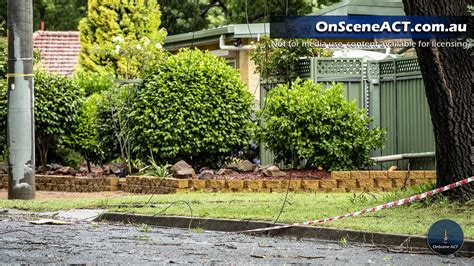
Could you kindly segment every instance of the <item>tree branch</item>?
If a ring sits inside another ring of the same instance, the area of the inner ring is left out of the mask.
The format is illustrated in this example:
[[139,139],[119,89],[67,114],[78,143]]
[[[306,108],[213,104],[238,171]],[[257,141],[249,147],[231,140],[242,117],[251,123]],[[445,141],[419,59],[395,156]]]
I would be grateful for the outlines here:
[[223,4],[221,0],[211,0],[211,2],[207,5],[205,6],[203,10],[201,10],[200,15],[202,17],[204,17],[212,7],[220,7],[225,14],[229,13],[228,12],[228,8]]

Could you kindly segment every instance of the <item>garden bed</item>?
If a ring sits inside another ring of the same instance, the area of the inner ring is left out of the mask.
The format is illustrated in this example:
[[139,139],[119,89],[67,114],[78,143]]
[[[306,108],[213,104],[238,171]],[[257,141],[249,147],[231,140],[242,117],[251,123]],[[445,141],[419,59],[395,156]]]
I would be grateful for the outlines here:
[[268,180],[283,179],[289,179],[291,176],[291,179],[319,180],[320,179],[330,178],[331,174],[329,172],[316,170],[317,169],[307,169],[303,170],[291,170],[283,171],[286,173],[286,177],[274,177],[266,176],[261,172],[257,172],[237,173],[221,175],[216,175],[215,178],[219,180],[255,180],[264,179]]

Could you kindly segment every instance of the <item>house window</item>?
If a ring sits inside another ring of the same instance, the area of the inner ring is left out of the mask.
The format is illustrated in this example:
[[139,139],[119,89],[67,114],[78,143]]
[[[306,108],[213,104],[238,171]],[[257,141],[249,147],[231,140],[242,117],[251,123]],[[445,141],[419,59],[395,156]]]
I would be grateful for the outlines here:
[[232,67],[232,68],[237,69],[237,64],[235,59],[227,59],[227,64]]

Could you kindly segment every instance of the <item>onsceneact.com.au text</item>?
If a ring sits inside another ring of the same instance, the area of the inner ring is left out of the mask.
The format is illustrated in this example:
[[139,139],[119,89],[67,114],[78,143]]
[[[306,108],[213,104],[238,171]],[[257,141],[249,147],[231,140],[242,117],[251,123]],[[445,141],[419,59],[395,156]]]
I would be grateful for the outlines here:
[[467,32],[467,23],[454,23],[450,24],[434,23],[413,23],[410,21],[400,21],[390,22],[386,21],[381,23],[348,23],[345,21],[341,21],[337,23],[329,23],[325,21],[316,22],[315,28],[317,32],[324,33],[332,32],[337,33],[345,33],[349,32],[364,33],[372,33],[393,32],[397,33],[402,32],[427,33],[438,33],[442,32],[451,33],[463,33]]

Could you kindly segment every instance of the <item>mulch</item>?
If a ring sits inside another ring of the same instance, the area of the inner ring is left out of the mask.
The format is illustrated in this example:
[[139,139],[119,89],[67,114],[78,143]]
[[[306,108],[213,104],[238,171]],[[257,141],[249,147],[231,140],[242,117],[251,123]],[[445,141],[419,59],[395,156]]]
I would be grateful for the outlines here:
[[279,179],[279,180],[284,179],[289,179],[291,176],[291,179],[306,179],[304,180],[313,179],[325,179],[330,178],[330,173],[326,171],[320,171],[316,169],[305,169],[303,170],[285,170],[287,175],[283,177],[269,177],[265,176],[262,172],[253,172],[241,173],[222,175],[216,175],[215,178],[221,180],[223,179],[228,180],[253,180],[264,179],[268,180]]
[[[264,175],[261,171],[251,172],[235,173],[223,175],[215,175],[215,179],[222,180],[260,180],[258,179],[274,180],[289,179],[291,176],[291,179],[297,179],[314,180],[330,178],[330,173],[326,171],[322,171],[315,169],[290,169],[288,170],[283,170],[286,174],[286,176],[280,177],[268,177]],[[55,171],[37,171],[37,174],[50,175],[68,175],[78,177],[82,177],[103,178],[108,176],[115,177],[114,173],[113,175],[108,175],[106,171],[99,167],[94,167],[91,174],[83,171],[76,172],[70,167],[64,167],[59,170]],[[69,170],[61,172],[63,168]]]

